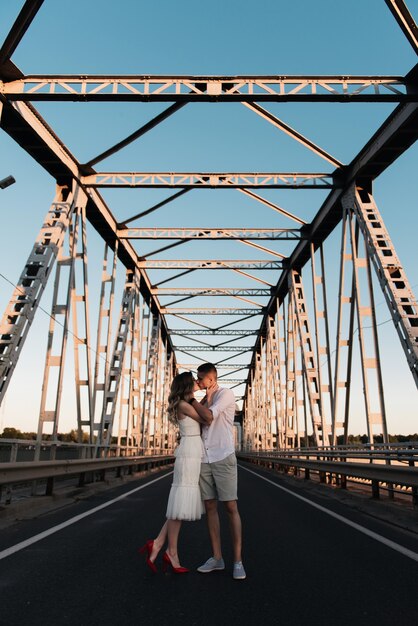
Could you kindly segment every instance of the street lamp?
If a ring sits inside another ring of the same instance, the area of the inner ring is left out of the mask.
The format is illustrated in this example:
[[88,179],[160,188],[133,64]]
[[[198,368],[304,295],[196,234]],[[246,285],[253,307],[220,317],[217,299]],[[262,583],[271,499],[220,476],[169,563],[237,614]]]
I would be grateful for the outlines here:
[[13,176],[9,176],[1,180],[0,181],[0,188],[3,189],[15,183],[16,181],[14,177]]

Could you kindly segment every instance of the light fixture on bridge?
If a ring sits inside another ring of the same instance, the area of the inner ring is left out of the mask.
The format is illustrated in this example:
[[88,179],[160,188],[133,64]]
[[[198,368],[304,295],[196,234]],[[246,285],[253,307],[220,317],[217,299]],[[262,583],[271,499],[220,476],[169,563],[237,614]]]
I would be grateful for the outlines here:
[[9,176],[1,180],[0,181],[0,188],[3,189],[8,188],[6,187],[10,186],[16,182],[15,178],[13,176]]

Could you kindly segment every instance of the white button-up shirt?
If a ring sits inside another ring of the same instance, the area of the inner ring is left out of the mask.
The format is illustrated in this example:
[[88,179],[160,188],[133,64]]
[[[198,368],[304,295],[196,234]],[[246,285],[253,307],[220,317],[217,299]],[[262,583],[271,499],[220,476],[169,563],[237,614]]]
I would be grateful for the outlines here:
[[211,410],[214,418],[210,426],[202,426],[202,439],[204,448],[203,463],[213,463],[224,459],[235,452],[233,429],[235,410],[235,397],[232,390],[225,388],[219,388],[214,393],[211,404],[208,408]]

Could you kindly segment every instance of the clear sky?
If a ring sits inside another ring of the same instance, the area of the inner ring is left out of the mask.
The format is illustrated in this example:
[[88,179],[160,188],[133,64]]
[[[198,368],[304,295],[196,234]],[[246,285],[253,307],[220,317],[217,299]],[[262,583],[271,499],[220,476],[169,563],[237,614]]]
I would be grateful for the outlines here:
[[[212,0],[209,4],[187,0],[150,2],[94,0],[46,0],[11,60],[26,74],[295,75],[405,75],[417,61],[413,51],[383,0],[316,0],[257,0]],[[96,166],[99,171],[313,171],[333,171],[329,164],[238,103],[191,103],[139,140]],[[3,312],[13,290],[9,282],[16,283],[54,194],[54,180],[15,143],[0,130],[0,178],[13,174],[17,184],[0,192],[1,229],[0,234],[0,307]],[[87,161],[131,133],[169,105],[163,103],[35,103],[38,110],[80,162]],[[278,103],[264,107],[344,163],[349,163],[394,108],[395,104],[354,103],[350,104]],[[236,191],[195,190],[131,226],[164,226],[289,228],[295,224]],[[418,230],[417,185],[418,148],[416,144],[374,182],[374,196],[412,286],[418,287],[416,234]],[[389,428],[390,433],[418,431],[416,389],[379,287],[375,288]],[[37,427],[48,323],[48,314],[39,310],[0,413],[0,428],[14,426],[26,431]],[[171,194],[164,190],[125,190],[102,190],[105,199],[118,220],[134,215]],[[265,190],[260,194],[309,222],[320,207],[327,193],[321,190]],[[236,243],[186,243],[189,258],[267,258],[259,252]],[[338,228],[326,243],[330,309],[335,312],[340,232]],[[214,272],[209,276],[195,271],[186,286],[256,286],[226,272]],[[102,244],[94,231],[89,232],[90,289],[92,302],[98,296]],[[24,3],[16,0],[2,0],[0,7],[0,41],[4,38]],[[60,431],[75,427],[73,392],[70,382],[72,369],[69,361]],[[351,432],[365,432],[360,381],[354,391]],[[195,306],[232,306],[223,299],[196,299]],[[187,249],[181,246],[165,253],[162,258],[181,258]],[[50,311],[52,285],[48,286],[41,304],[45,311]],[[135,243],[137,249],[146,252],[160,245]],[[409,0],[408,7],[417,19],[418,0]],[[118,273],[117,296],[121,296],[123,269]],[[292,246],[266,244],[287,254]],[[265,279],[276,282],[279,275],[271,271]],[[93,329],[97,319],[97,309],[92,307]],[[162,274],[149,271],[154,283]],[[168,284],[184,286],[182,281]]]

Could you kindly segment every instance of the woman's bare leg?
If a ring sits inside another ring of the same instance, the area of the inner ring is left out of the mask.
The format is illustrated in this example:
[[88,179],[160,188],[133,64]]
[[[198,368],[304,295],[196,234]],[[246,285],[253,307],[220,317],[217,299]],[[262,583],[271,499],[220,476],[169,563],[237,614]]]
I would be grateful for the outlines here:
[[181,526],[181,520],[174,520],[170,519],[167,521],[168,539],[168,549],[167,551],[170,557],[170,559],[174,567],[180,567],[178,555],[178,538]]
[[168,530],[168,520],[166,520],[160,531],[158,535],[154,540],[153,548],[150,557],[150,561],[154,562],[159,552],[165,544],[167,538]]

